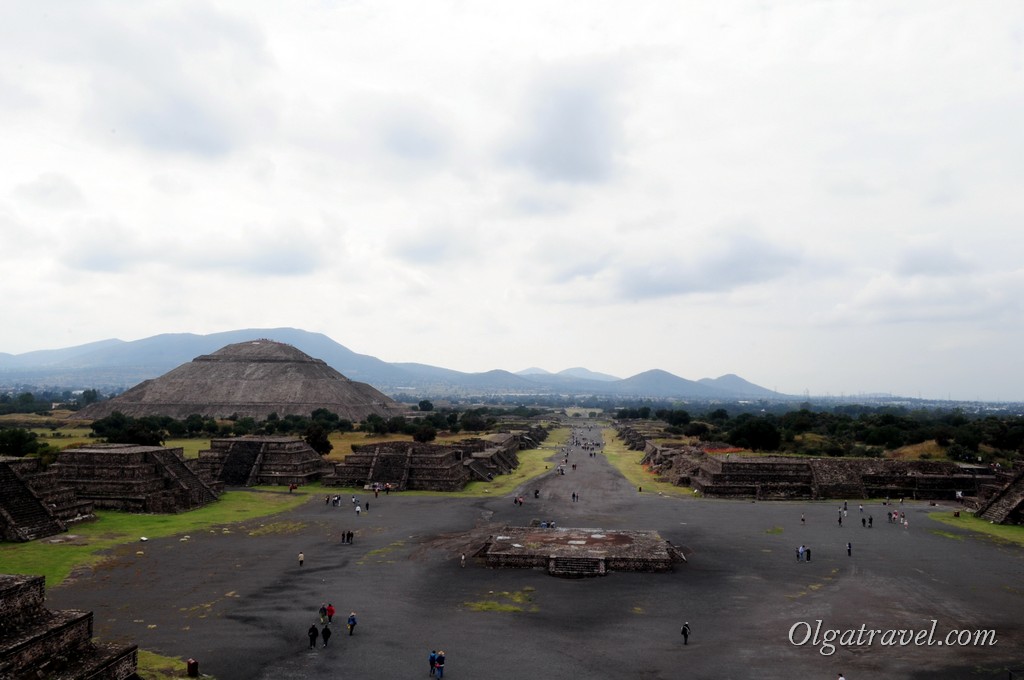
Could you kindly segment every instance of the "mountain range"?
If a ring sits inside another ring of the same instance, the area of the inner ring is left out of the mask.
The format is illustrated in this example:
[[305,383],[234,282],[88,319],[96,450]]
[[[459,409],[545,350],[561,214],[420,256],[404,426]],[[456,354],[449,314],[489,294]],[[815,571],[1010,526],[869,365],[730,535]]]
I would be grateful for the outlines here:
[[427,396],[542,395],[560,394],[710,400],[763,399],[785,399],[789,396],[755,385],[734,374],[692,381],[656,368],[624,379],[578,367],[552,373],[535,367],[513,373],[506,370],[469,373],[418,363],[389,363],[372,356],[356,353],[325,335],[292,328],[246,329],[203,335],[183,333],[158,335],[134,341],[106,340],[60,349],[34,351],[16,355],[0,352],[0,386],[27,385],[59,389],[94,388],[102,391],[121,390],[161,375],[201,355],[210,354],[227,345],[262,338],[287,343],[322,361],[352,380],[364,382],[390,394],[408,393]]

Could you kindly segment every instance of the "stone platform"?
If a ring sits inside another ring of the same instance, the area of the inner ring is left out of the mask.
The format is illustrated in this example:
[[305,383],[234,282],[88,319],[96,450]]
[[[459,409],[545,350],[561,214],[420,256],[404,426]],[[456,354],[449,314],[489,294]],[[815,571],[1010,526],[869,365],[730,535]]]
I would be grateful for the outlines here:
[[661,572],[671,571],[675,562],[686,561],[680,551],[654,531],[607,531],[596,528],[570,528],[522,527],[505,526],[498,534],[491,536],[475,556],[483,558],[486,566],[496,568],[545,568],[550,575],[570,577],[602,576],[610,571]]

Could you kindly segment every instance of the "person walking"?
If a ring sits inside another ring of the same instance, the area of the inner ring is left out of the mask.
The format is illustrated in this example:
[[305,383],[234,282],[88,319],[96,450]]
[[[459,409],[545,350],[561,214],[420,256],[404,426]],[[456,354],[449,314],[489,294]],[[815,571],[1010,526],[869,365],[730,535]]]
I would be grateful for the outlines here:
[[354,629],[357,625],[356,614],[355,612],[351,612],[348,618],[347,623],[348,631],[351,637],[354,633]]
[[436,662],[437,654],[436,650],[431,650],[431,651],[428,657],[429,667],[429,676],[435,676],[436,672]]
[[319,636],[319,632],[315,624],[312,624],[308,630],[307,634],[309,641],[309,649],[314,649],[316,645],[317,640]]
[[847,549],[848,556],[852,556],[852,543],[848,542],[846,547]]
[[323,641],[323,647],[327,647],[329,639],[332,634],[330,627],[328,625],[324,625],[321,634]]
[[300,567],[302,567],[304,563],[304,553],[300,551],[298,554],[298,562]]
[[323,624],[327,621],[327,607],[326,603],[323,603],[318,611],[320,619],[320,623]]
[[690,627],[688,623],[689,622],[685,622],[681,629],[681,634],[684,640],[684,645],[688,645],[688,639],[690,632]]
[[333,619],[333,615],[335,614],[336,610],[332,604],[328,603],[326,610],[327,616],[327,623],[331,623]]
[[461,553],[460,558],[460,566],[464,568],[466,564],[466,558],[465,553]]
[[435,661],[436,673],[436,678],[443,678],[444,668],[446,659],[444,650],[439,650]]
[[360,516],[361,510],[361,506],[357,504],[355,508],[355,510],[357,517]]

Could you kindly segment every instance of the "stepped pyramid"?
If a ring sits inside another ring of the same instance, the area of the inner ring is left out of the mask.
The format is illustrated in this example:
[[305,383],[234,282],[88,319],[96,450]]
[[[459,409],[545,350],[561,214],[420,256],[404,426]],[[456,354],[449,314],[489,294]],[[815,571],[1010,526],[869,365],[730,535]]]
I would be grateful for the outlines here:
[[90,405],[76,414],[77,418],[100,419],[117,411],[132,417],[159,415],[182,419],[194,414],[218,418],[237,416],[264,419],[271,414],[308,416],[314,411],[322,408],[357,423],[372,414],[387,418],[404,411],[401,405],[369,385],[350,380],[321,360],[313,358],[291,345],[266,339],[230,344],[211,354],[201,356],[157,378],[143,382],[113,399]]

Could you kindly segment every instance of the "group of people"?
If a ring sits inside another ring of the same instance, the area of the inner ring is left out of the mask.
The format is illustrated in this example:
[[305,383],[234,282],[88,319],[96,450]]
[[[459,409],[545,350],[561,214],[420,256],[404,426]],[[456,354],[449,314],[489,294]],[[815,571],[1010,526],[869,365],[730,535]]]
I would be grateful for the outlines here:
[[433,677],[443,678],[446,658],[446,653],[442,650],[431,650],[428,658],[429,664],[429,675]]
[[[327,647],[332,634],[331,626],[335,612],[333,605],[329,603],[323,603],[318,612],[322,629],[318,629],[316,623],[311,624],[307,631],[307,635],[309,642],[309,649],[313,649],[316,647],[318,640],[322,639],[322,646]],[[347,620],[348,635],[352,636],[357,623],[355,612],[351,612]]]

